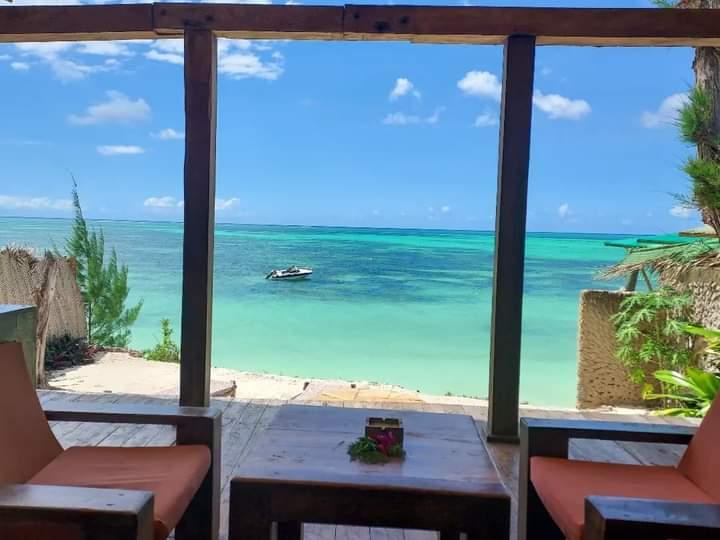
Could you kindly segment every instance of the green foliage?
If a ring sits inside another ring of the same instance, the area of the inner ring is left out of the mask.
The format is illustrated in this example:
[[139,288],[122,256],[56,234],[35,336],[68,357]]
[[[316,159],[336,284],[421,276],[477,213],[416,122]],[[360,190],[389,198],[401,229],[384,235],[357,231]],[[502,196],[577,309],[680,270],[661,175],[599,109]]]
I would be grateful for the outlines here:
[[662,8],[673,8],[677,6],[677,3],[671,0],[652,0],[652,3],[656,6]]
[[680,129],[682,140],[687,143],[695,145],[701,143],[717,145],[717,136],[713,130],[713,106],[712,99],[709,93],[699,87],[695,86],[688,94],[688,101],[679,112],[679,117],[678,124]]
[[715,124],[715,110],[712,95],[707,91],[697,86],[689,94],[687,104],[681,109],[678,123],[683,141],[698,146],[698,156],[688,159],[683,167],[684,172],[691,178],[691,194],[676,197],[686,206],[696,208],[702,212],[704,220],[720,235],[720,142]]
[[393,458],[404,458],[405,452],[399,444],[391,445],[386,454],[381,451],[377,442],[371,438],[361,437],[349,446],[348,450],[348,454],[353,461],[357,460],[369,464],[381,464],[386,463]]
[[704,350],[705,355],[720,356],[720,330],[693,325],[682,325],[682,330],[689,334],[701,337],[706,342],[706,346]]
[[657,414],[667,416],[677,416],[704,417],[720,390],[720,377],[713,373],[703,371],[699,369],[689,367],[684,375],[676,371],[662,370],[655,372],[655,376],[667,390],[660,394],[647,394],[646,399],[663,399],[670,402],[673,406],[657,411]]
[[693,338],[684,332],[684,325],[690,317],[692,298],[688,293],[681,293],[666,287],[661,289],[645,293],[637,293],[627,297],[621,302],[619,310],[611,319],[615,327],[618,348],[616,352],[617,358],[629,368],[633,382],[644,385],[647,392],[653,387],[646,379],[647,368],[674,369],[684,369],[694,363],[696,354],[693,345]]
[[92,362],[95,350],[87,342],[84,338],[75,338],[66,334],[67,335],[53,337],[49,338],[46,344],[45,355],[45,368],[48,370],[61,369],[77,365],[87,364]]
[[75,213],[72,231],[66,246],[67,253],[77,261],[77,281],[86,305],[86,316],[89,342],[100,346],[126,347],[129,343],[131,333],[130,328],[136,320],[142,307],[142,301],[129,309],[125,305],[129,292],[128,281],[128,266],[119,266],[116,251],[112,250],[109,261],[105,264],[105,244],[103,232],[90,231],[84,218],[78,194],[77,185],[73,178],[73,202]]
[[173,341],[172,336],[173,331],[169,319],[166,318],[161,320],[161,331],[162,335],[161,340],[153,349],[143,352],[146,359],[155,361],[172,362],[179,362],[180,358],[180,353],[178,345]]

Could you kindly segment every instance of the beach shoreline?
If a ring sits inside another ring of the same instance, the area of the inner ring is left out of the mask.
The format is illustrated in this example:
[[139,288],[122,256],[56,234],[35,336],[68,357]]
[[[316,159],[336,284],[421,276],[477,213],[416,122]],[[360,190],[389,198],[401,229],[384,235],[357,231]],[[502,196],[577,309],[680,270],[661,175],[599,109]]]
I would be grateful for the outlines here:
[[[476,407],[488,407],[488,401],[484,399],[452,395],[440,395],[411,390],[399,385],[335,379],[305,378],[213,367],[211,373],[211,393],[216,397],[225,397],[240,400],[263,400],[308,403],[341,404],[352,402],[381,407],[385,404],[401,405],[421,409],[424,404]],[[94,363],[48,372],[49,389],[88,394],[97,393],[132,394],[160,397],[178,396],[179,392],[179,363],[150,361],[138,356],[136,351],[122,351],[114,350],[97,353]],[[601,411],[622,414],[647,414],[646,409],[603,407]],[[574,411],[573,407],[545,407],[522,403],[521,407]]]

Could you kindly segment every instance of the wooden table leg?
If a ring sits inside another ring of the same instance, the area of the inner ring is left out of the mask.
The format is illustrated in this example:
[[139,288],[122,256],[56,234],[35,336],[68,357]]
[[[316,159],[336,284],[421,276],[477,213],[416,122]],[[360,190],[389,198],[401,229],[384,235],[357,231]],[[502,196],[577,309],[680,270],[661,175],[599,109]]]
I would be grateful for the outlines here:
[[273,532],[273,523],[270,517],[269,498],[255,495],[250,486],[246,486],[242,483],[233,481],[231,485],[229,516],[228,540],[272,540]]
[[439,540],[460,540],[460,531],[452,529],[447,529],[440,531]]
[[302,540],[303,536],[303,525],[301,522],[293,521],[287,522],[279,522],[277,525],[277,540]]

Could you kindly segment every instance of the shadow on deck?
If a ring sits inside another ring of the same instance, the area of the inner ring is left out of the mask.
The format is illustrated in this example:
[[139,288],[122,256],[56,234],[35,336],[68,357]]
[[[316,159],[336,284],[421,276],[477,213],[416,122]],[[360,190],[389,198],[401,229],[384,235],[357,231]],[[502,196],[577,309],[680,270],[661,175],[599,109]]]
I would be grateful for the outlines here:
[[[257,434],[269,424],[283,401],[255,400],[250,401],[219,398],[212,401],[213,406],[223,411],[221,494],[221,540],[227,537],[229,485],[234,470]],[[105,424],[73,422],[53,423],[53,430],[64,447],[88,445],[113,446],[165,446],[175,444],[175,427],[152,425]],[[676,464],[685,447],[674,445],[575,440],[571,442],[570,454],[572,458],[596,461],[666,465]],[[321,525],[306,525],[305,540],[433,540],[437,537],[431,532],[374,528]],[[416,410],[439,413],[464,414],[472,416],[483,438],[486,430],[487,408],[478,406],[414,403],[384,403],[338,402],[330,406]],[[642,413],[637,415],[524,408],[520,416],[550,418],[607,420],[658,423],[693,424],[692,420],[652,417]],[[40,391],[41,402],[58,404],[62,402],[144,404],[176,402],[174,398],[162,398],[125,394],[88,394],[54,391]],[[513,498],[513,522],[512,538],[517,537],[515,532],[518,484],[518,469],[519,447],[515,445],[492,443],[486,446],[505,484]],[[320,406],[330,405],[323,403],[303,403]]]

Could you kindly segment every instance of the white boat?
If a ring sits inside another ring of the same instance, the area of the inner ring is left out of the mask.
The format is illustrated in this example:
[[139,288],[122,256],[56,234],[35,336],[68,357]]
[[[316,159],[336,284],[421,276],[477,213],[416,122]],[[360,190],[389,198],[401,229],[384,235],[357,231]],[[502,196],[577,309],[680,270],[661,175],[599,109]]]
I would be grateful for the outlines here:
[[283,270],[273,270],[268,274],[266,275],[266,279],[279,280],[298,280],[306,278],[312,274],[313,272],[312,268],[292,266]]

